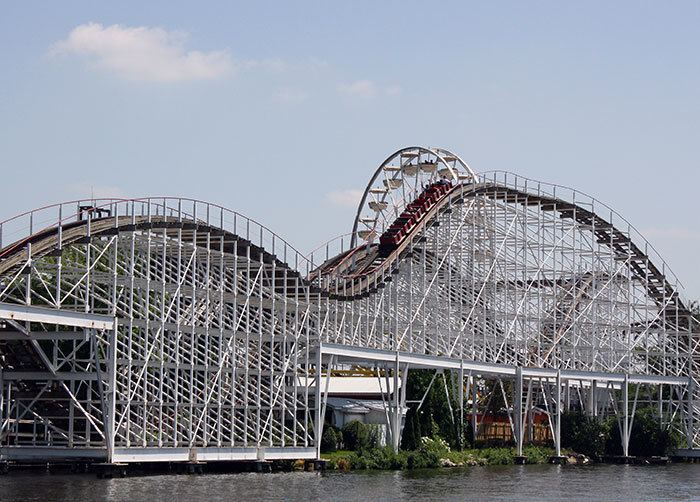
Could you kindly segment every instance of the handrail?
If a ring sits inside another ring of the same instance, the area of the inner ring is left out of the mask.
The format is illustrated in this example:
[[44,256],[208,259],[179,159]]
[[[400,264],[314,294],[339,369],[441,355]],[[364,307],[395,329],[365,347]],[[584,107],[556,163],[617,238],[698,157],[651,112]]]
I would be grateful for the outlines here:
[[[488,179],[489,174],[495,175],[499,174],[504,176],[504,180],[507,184],[507,176],[511,176],[518,180],[535,183],[539,186],[543,185],[557,190],[557,188],[570,191],[574,194],[578,194],[587,198],[592,205],[599,204],[613,215],[618,218],[632,230],[633,230],[645,246],[645,253],[649,255],[647,249],[651,249],[660,262],[664,269],[664,275],[670,274],[671,278],[677,283],[680,288],[685,289],[682,283],[667,263],[653,245],[644,236],[640,231],[616,210],[609,205],[583,191],[564,185],[536,180],[505,170],[491,170],[478,174],[484,179]],[[572,199],[572,203],[581,204]],[[598,212],[593,211],[596,215]]]
[[[294,255],[294,263],[288,265],[306,277],[318,266],[338,253],[331,254],[331,248],[340,246],[341,252],[345,252],[346,237],[350,239],[349,250],[356,232],[345,233],[327,241],[305,255],[266,226],[224,206],[192,198],[163,196],[135,198],[100,198],[78,199],[45,206],[13,216],[0,222],[0,250],[8,247],[3,245],[8,235],[20,236],[12,240],[13,244],[36,233],[36,229],[43,230],[81,219],[80,211],[71,212],[70,206],[90,205],[94,209],[112,209],[111,217],[117,217],[121,205],[123,214],[131,216],[135,213],[137,204],[141,204],[141,214],[150,214],[153,207],[157,215],[161,207],[164,214],[202,220],[198,213],[205,212],[208,224],[213,212],[220,212],[220,225],[222,229],[233,226],[233,233],[258,243],[272,254],[276,254],[276,248],[282,245],[285,262],[288,251]],[[656,249],[642,234],[638,229],[613,208],[584,192],[563,185],[540,181],[503,170],[493,170],[479,173],[480,181],[490,181],[537,195],[529,191],[535,187],[539,195],[545,195],[578,205],[590,205],[592,214],[601,215],[594,207],[601,207],[610,212],[610,223],[617,228],[612,218],[617,219],[627,227],[626,232],[643,244],[644,252],[661,269],[661,273],[681,289],[685,289],[682,283]],[[325,248],[325,260],[316,260],[317,252]],[[40,219],[44,214],[54,211],[58,213],[48,218]],[[14,225],[20,227],[8,234],[7,230]],[[562,197],[561,190],[569,192],[567,198]],[[245,227],[245,236],[238,231]],[[189,213],[183,205],[192,207]]]
[[[301,273],[303,268],[311,271],[311,263],[305,255],[280,236],[259,222],[221,205],[192,198],[163,196],[135,198],[102,198],[80,199],[49,205],[30,211],[25,212],[0,222],[0,249],[4,249],[41,231],[81,220],[82,214],[76,209],[74,213],[71,208],[76,205],[90,205],[92,209],[110,209],[110,218],[121,216],[133,216],[136,212],[136,206],[140,204],[141,216],[157,216],[162,211],[163,216],[179,217],[204,222],[228,231],[233,226],[233,233],[259,244],[273,255],[282,245],[284,258],[291,253],[294,257],[295,263],[289,265]],[[7,227],[20,222],[19,227],[9,234],[15,236],[9,244],[3,245],[8,234]],[[39,219],[38,216],[50,211],[58,211],[48,218]],[[218,221],[211,221],[217,219],[215,213],[219,213]]]

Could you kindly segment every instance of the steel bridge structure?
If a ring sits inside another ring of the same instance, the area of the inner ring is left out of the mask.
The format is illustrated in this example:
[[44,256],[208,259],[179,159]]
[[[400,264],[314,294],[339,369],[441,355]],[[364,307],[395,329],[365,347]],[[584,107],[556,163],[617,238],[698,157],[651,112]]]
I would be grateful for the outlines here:
[[391,444],[398,449],[406,398],[404,381],[412,368],[432,368],[445,375],[444,387],[459,403],[453,418],[478,428],[478,394],[499,393],[505,399],[514,439],[520,453],[527,438],[527,422],[535,405],[547,413],[555,447],[560,450],[560,412],[573,406],[593,415],[617,415],[625,456],[637,406],[652,404],[662,426],[680,429],[689,452],[700,446],[699,327],[682,295],[680,283],[654,249],[627,221],[607,206],[580,192],[502,172],[476,173],[456,155],[442,148],[408,147],[389,156],[373,174],[360,203],[351,233],[335,238],[309,254],[302,253],[260,223],[218,205],[184,198],[103,199],[62,203],[28,212],[0,223],[0,460],[90,459],[107,463],[318,459],[329,378],[335,368],[362,367],[389,389],[384,402]]

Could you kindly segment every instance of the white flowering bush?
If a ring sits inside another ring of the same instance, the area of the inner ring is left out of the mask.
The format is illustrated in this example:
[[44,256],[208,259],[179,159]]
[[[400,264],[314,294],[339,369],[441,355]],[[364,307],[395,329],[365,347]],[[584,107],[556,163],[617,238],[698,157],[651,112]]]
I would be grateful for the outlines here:
[[435,453],[448,453],[451,451],[448,443],[443,439],[439,437],[434,438],[426,437],[421,437],[421,449],[437,452]]

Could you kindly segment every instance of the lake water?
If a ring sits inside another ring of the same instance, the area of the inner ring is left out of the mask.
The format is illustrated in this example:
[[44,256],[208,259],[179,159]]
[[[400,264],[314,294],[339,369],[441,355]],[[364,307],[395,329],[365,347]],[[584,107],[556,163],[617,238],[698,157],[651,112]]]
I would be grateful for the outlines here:
[[621,465],[571,466],[566,467],[545,465],[461,468],[395,472],[385,471],[317,474],[301,472],[268,474],[184,475],[152,476],[100,480],[93,475],[62,475],[27,473],[13,473],[0,477],[0,501],[91,501],[202,502],[271,500],[278,501],[348,500],[352,501],[509,500],[580,500],[621,501],[700,500],[700,464],[675,464],[664,466],[627,466]]

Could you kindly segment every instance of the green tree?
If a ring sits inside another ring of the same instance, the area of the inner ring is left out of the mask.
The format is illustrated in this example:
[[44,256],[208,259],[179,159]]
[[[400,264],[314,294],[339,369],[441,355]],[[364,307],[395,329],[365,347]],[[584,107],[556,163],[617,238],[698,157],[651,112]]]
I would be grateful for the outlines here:
[[353,420],[344,426],[342,430],[342,436],[344,447],[349,450],[358,451],[376,447],[376,435],[372,433],[372,428],[369,426],[357,420]]
[[571,449],[578,453],[586,455],[593,458],[600,458],[604,455],[607,442],[610,435],[610,423],[606,421],[602,421],[595,417],[590,417],[579,411],[562,413],[561,418],[561,441],[562,447]]
[[[452,389],[450,372],[445,371],[444,375],[436,374],[436,370],[412,370],[408,375],[406,393],[408,401],[419,401],[425,397],[419,410],[417,402],[410,404],[406,417],[402,438],[402,448],[408,450],[416,450],[421,446],[421,437],[442,438],[451,446],[456,447],[463,445],[464,432],[459,430],[459,402]],[[451,393],[449,401],[445,390],[445,382]]]
[[[661,429],[659,421],[652,408],[644,408],[636,411],[630,432],[629,455],[645,457],[654,456],[663,456],[679,446],[681,438],[669,425]],[[606,445],[606,454],[611,455],[623,455],[620,430],[616,418],[610,417],[610,433]]]
[[343,436],[340,430],[330,424],[326,423],[324,426],[324,431],[322,435],[321,442],[321,452],[329,452],[336,451],[343,439]]

